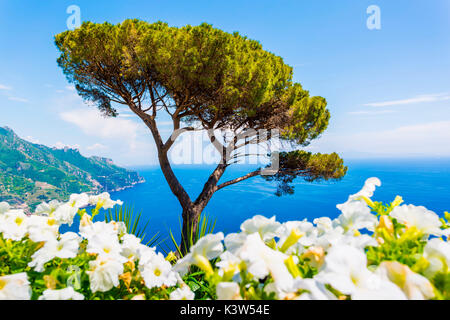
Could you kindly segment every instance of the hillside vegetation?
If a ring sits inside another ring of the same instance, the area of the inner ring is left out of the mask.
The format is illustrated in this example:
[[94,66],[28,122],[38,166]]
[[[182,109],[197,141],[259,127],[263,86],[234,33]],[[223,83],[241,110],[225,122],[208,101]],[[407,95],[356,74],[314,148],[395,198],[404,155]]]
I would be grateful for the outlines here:
[[57,149],[29,142],[18,137],[9,127],[0,128],[0,201],[6,201],[12,204],[34,207],[38,203],[52,199],[66,200],[71,193],[113,191],[129,187],[144,180],[137,173],[117,166],[109,159],[98,157],[83,157],[78,150],[69,148]]

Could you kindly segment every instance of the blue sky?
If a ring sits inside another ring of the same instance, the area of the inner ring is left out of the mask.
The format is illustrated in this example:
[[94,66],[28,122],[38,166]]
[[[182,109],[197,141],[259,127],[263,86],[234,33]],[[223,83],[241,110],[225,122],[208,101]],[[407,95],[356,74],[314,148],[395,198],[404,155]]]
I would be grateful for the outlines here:
[[[50,146],[78,146],[83,154],[107,156],[124,165],[140,165],[154,163],[156,158],[150,135],[138,120],[125,113],[120,118],[107,120],[100,117],[95,109],[84,104],[69,85],[56,63],[58,53],[53,43],[53,36],[67,29],[67,6],[74,5],[81,7],[81,21],[118,23],[127,18],[137,18],[152,22],[160,20],[176,26],[206,22],[229,32],[237,31],[261,42],[265,49],[283,57],[286,63],[294,67],[294,78],[314,95],[321,95],[327,99],[332,116],[329,128],[321,138],[310,146],[311,151],[329,152],[338,151],[344,158],[377,157],[449,157],[450,151],[450,0],[375,0],[219,1],[136,1],[97,0],[93,1],[28,1],[0,0],[0,126],[11,126],[21,137]],[[365,11],[372,4],[381,8],[381,30],[369,30],[365,24],[369,16]]]

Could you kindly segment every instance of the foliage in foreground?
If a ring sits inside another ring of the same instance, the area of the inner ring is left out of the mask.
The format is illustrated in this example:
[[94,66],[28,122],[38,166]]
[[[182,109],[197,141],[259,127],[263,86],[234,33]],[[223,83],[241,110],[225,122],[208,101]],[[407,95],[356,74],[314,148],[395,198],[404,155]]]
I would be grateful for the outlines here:
[[[350,196],[346,202],[337,206],[342,213],[334,221],[326,217],[315,219],[312,224],[306,220],[281,223],[272,218],[257,216],[243,222],[239,233],[228,234],[225,238],[223,233],[208,234],[198,239],[188,254],[179,259],[171,252],[165,257],[152,248],[141,243],[141,239],[132,234],[123,221],[93,222],[92,218],[103,208],[111,208],[121,201],[112,201],[107,193],[98,196],[72,195],[68,203],[51,202],[41,204],[33,216],[27,216],[20,210],[11,209],[7,203],[0,203],[0,299],[286,299],[450,299],[450,215],[446,212],[444,219],[423,207],[403,204],[399,196],[390,205],[370,200],[376,187],[382,183],[376,178],[369,178],[360,192]],[[77,212],[81,216],[78,234],[71,232],[60,234],[58,230],[61,224],[71,224]],[[82,208],[88,205],[96,205],[90,215]]]

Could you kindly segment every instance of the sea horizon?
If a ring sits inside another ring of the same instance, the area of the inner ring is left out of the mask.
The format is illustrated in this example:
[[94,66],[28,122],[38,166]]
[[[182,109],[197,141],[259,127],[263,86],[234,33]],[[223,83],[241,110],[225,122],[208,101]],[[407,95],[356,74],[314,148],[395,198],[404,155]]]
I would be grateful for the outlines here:
[[[347,175],[339,181],[330,181],[308,182],[298,179],[294,182],[295,194],[279,197],[275,195],[276,187],[275,183],[266,181],[258,176],[218,191],[203,212],[210,220],[216,220],[215,232],[221,231],[225,233],[236,232],[243,221],[258,214],[268,217],[276,216],[278,221],[300,220],[307,219],[312,222],[315,218],[326,216],[336,218],[340,213],[335,205],[345,202],[350,195],[359,191],[367,178],[378,177],[383,184],[375,190],[373,201],[392,202],[397,195],[403,196],[404,204],[412,204],[425,207],[441,216],[450,208],[450,188],[448,184],[450,177],[450,158],[438,158],[402,159],[398,158],[370,159],[348,159],[344,162],[349,166]],[[170,247],[169,233],[170,229],[178,239],[180,233],[181,207],[169,188],[158,165],[132,167],[147,181],[131,188],[111,193],[112,199],[120,199],[128,206],[133,207],[136,212],[142,212],[141,226],[149,220],[148,237],[158,232]],[[189,194],[191,199],[196,197],[215,165],[174,165],[173,169],[178,178]],[[258,165],[236,165],[230,167],[225,174],[222,181],[244,174]]]

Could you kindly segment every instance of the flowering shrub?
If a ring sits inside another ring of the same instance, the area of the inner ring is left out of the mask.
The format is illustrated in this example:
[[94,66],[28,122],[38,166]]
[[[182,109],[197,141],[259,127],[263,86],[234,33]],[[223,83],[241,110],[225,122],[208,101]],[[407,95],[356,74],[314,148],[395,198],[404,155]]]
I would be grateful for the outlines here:
[[[324,218],[315,219],[312,223],[306,220],[280,223],[273,218],[256,216],[242,223],[240,232],[224,237],[223,233],[209,234],[200,239],[183,258],[178,258],[171,252],[165,257],[155,249],[142,244],[140,238],[128,233],[123,222],[93,222],[92,218],[103,208],[108,209],[121,202],[111,200],[107,193],[98,196],[72,195],[67,203],[52,202],[39,205],[33,215],[27,216],[23,211],[13,209],[6,203],[0,203],[0,299],[227,299],[450,299],[450,216],[447,212],[443,218],[421,206],[403,205],[400,196],[388,205],[370,200],[376,187],[382,185],[377,178],[369,178],[360,192],[350,196],[346,202],[337,206],[341,213],[336,219]],[[69,232],[60,235],[59,228],[63,223],[71,225],[76,214],[80,215],[79,233]],[[89,205],[95,206],[90,215],[84,207]]]

